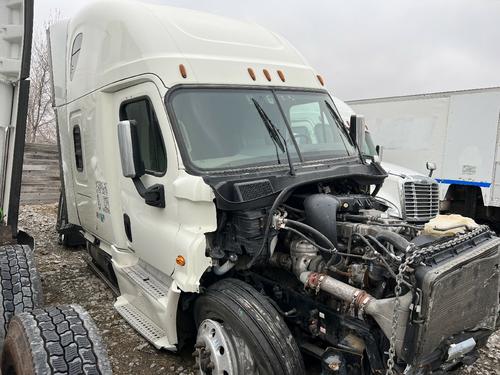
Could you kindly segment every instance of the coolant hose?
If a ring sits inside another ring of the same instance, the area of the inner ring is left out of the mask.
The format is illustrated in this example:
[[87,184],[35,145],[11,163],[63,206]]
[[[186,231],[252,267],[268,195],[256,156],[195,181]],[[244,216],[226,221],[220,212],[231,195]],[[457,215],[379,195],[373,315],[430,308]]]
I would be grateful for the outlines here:
[[378,241],[382,240],[387,242],[391,244],[398,250],[403,253],[407,250],[410,245],[410,242],[400,235],[394,232],[388,230],[380,229],[375,236],[375,237]]

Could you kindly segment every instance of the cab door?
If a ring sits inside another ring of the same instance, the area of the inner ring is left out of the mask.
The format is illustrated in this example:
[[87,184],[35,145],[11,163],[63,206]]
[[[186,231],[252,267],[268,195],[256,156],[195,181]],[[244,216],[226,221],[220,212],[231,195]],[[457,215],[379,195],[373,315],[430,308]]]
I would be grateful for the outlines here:
[[[173,136],[164,107],[161,95],[155,84],[148,82],[129,87],[114,94],[114,107],[116,123],[114,141],[118,149],[118,134],[117,125],[119,121],[134,121],[136,125],[139,148],[139,154],[145,169],[145,174],[135,181],[122,175],[120,158],[116,155],[123,214],[123,233],[125,234],[128,247],[143,261],[165,273],[171,274],[175,266],[175,240],[179,227],[177,216],[177,204],[172,191],[172,185],[178,173],[177,155]],[[141,183],[146,190],[154,186],[163,188],[164,194],[164,205],[156,206],[148,204],[141,194]]]

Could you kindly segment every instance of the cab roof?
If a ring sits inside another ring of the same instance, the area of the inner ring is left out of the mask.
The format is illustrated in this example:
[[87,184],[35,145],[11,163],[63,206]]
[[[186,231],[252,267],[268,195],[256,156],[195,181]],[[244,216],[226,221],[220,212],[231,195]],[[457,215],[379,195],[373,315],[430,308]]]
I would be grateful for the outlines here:
[[67,23],[66,53],[67,101],[73,100],[94,90],[125,78],[150,73],[159,77],[166,88],[179,84],[224,84],[288,86],[310,88],[322,88],[316,73],[294,47],[282,37],[256,24],[186,9],[121,0],[108,0],[92,3],[83,9]]

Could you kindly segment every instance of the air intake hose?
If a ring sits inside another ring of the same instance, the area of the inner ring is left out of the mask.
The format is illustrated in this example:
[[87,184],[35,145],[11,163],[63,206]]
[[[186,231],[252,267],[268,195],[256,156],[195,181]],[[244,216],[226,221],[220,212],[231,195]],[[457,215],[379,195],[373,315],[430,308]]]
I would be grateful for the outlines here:
[[398,234],[394,232],[388,230],[380,229],[375,236],[376,239],[380,241],[381,240],[385,241],[391,244],[398,250],[403,253],[406,252],[407,248],[410,246],[410,242],[408,242],[405,238]]
[[[334,196],[327,194],[315,194],[307,197],[304,201],[304,207],[306,219],[306,223],[322,233],[336,246],[337,244],[337,225],[336,220],[337,210],[341,202]],[[326,247],[328,245],[324,240],[319,242],[319,244]]]

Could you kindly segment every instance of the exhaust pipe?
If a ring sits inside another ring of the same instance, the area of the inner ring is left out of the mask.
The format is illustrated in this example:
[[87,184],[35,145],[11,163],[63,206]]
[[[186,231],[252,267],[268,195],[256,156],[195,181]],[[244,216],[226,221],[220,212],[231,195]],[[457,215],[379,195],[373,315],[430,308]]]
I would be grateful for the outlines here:
[[[396,298],[376,299],[365,291],[352,286],[327,275],[313,272],[304,272],[300,274],[300,280],[305,286],[315,290],[321,290],[332,295],[337,298],[346,302],[351,303],[357,308],[359,313],[365,312],[369,315],[373,317],[388,339],[392,334],[392,323]],[[396,353],[401,356],[408,318],[410,312],[409,308],[412,301],[412,294],[409,292],[399,298],[399,317],[396,329]]]

